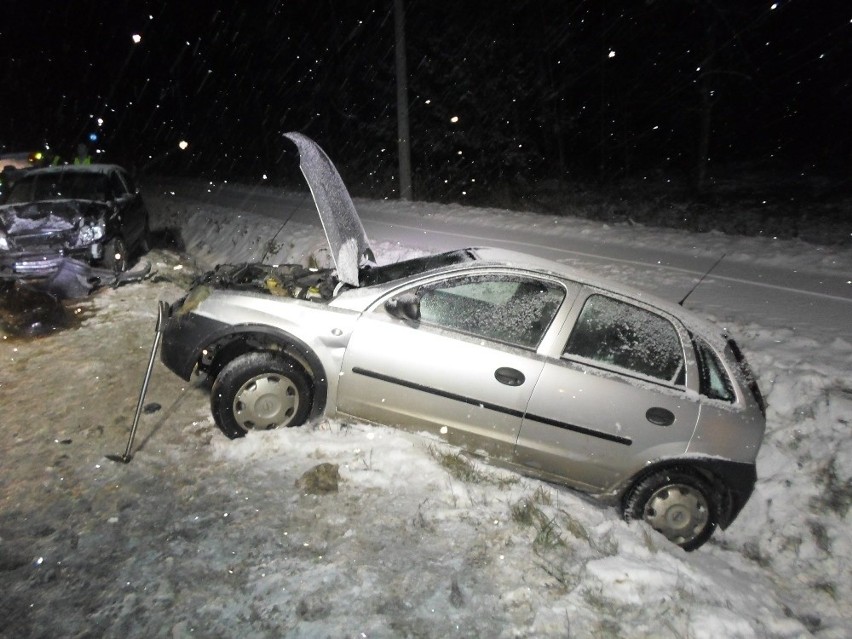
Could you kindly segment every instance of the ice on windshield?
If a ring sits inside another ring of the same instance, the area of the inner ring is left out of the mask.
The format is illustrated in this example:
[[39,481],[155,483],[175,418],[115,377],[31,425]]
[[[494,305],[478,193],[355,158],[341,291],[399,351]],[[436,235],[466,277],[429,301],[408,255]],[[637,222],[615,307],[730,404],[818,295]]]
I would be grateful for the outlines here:
[[565,296],[565,290],[560,286],[536,280],[502,276],[459,277],[421,291],[421,320],[450,329],[531,349],[538,345]]

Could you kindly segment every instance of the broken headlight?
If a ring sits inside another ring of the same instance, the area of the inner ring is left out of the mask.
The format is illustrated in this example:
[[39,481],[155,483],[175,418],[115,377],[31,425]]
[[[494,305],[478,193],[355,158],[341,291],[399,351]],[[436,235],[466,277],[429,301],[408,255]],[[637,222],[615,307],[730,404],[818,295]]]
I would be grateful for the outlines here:
[[96,223],[94,224],[84,224],[79,230],[77,245],[82,246],[93,244],[104,237],[105,231],[103,224]]

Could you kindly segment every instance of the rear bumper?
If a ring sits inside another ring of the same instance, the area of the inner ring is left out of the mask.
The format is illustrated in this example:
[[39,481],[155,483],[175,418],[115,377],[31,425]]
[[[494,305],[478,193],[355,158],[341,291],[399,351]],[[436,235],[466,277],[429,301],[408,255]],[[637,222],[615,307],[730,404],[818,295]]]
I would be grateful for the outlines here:
[[752,495],[757,479],[756,466],[752,464],[741,463],[718,460],[708,460],[707,464],[710,468],[713,476],[721,479],[727,489],[728,497],[727,504],[722,504],[719,525],[722,529],[726,529],[737,517]]
[[709,481],[713,483],[719,498],[719,527],[724,530],[737,518],[753,492],[757,479],[756,466],[752,463],[736,462],[722,459],[704,458],[692,458],[688,460],[690,466],[703,471]]

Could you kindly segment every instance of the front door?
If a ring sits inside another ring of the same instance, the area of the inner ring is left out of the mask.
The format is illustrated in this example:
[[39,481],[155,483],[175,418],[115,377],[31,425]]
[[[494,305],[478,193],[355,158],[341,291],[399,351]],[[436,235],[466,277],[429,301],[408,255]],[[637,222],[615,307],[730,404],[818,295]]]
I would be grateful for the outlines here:
[[535,351],[566,295],[563,285],[500,273],[452,277],[397,293],[416,292],[420,299],[420,321],[394,317],[381,304],[358,320],[345,354],[339,386],[338,410],[356,417],[418,431],[429,431],[468,449],[509,459],[514,449],[523,414],[545,360]]
[[109,184],[112,196],[118,208],[120,233],[131,248],[142,239],[146,230],[146,217],[141,198],[131,187],[119,173],[110,173]]

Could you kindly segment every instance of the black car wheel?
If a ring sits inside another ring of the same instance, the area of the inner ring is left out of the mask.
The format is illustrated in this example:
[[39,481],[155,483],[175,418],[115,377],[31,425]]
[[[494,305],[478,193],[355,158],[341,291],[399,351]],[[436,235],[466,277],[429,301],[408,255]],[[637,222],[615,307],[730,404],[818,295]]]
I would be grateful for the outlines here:
[[104,245],[104,251],[102,263],[104,267],[118,273],[126,271],[128,263],[127,247],[122,237],[116,236]]
[[146,219],[142,235],[139,242],[139,249],[141,254],[147,254],[150,250],[152,242],[151,239],[151,232],[148,220]]
[[281,427],[299,426],[305,422],[311,406],[311,388],[306,376],[296,363],[269,352],[251,352],[237,357],[227,364],[216,377],[211,390],[211,408],[214,419],[222,431],[231,438],[244,436],[248,430],[266,430]]
[[627,495],[624,501],[624,517],[629,520],[643,520],[674,543],[689,551],[697,549],[709,539],[717,526],[718,516],[718,499],[709,483],[696,473],[684,468],[674,468],[655,473],[638,482]]

